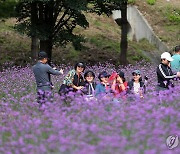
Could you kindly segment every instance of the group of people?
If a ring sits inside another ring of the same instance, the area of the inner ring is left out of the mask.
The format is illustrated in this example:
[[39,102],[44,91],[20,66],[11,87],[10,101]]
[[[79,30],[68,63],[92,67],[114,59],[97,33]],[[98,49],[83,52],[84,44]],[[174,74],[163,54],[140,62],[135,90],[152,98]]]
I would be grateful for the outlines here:
[[[120,71],[121,72],[115,72],[111,74],[109,74],[105,71],[100,72],[98,76],[99,81],[98,85],[95,81],[95,73],[91,70],[89,70],[85,71],[85,63],[81,62],[80,62],[75,65],[73,70],[70,70],[63,80],[63,83],[60,88],[59,93],[60,95],[64,95],[70,92],[70,91],[75,92],[80,91],[88,97],[95,97],[102,94],[113,93],[115,97],[121,96],[125,96],[127,92],[128,93],[133,93],[138,96],[143,97],[143,93],[145,92],[145,86],[144,82],[142,82],[141,72],[138,70],[134,70],[132,73],[133,78],[131,82],[127,82],[124,75],[124,72]],[[84,71],[84,76],[82,75]]]
[[[119,97],[126,98],[126,94],[132,94],[138,97],[143,98],[146,91],[147,77],[145,79],[143,83],[142,78],[140,70],[134,70],[132,73],[132,81],[127,82],[125,78],[124,72],[120,71],[109,74],[105,71],[100,72],[98,75],[99,83],[95,83],[95,73],[91,70],[86,70],[84,62],[79,62],[75,64],[74,69],[70,70],[65,77],[61,86],[60,85],[59,94],[64,96],[70,92],[75,92],[80,91],[84,95],[85,95],[89,98],[96,97],[102,94],[112,93],[114,97]],[[50,79],[50,74],[57,75],[63,74],[63,70],[58,70],[54,68],[47,64],[48,58],[46,52],[40,51],[38,55],[39,61],[33,66],[33,70],[35,77],[37,85],[38,101],[40,103],[44,102],[48,98],[52,98],[51,93],[53,86]],[[176,46],[175,49],[176,54],[172,58],[169,52],[165,52],[161,54],[161,62],[157,68],[156,72],[157,72],[158,85],[157,86],[157,91],[169,89],[169,86],[173,86],[172,80],[180,77],[180,46]]]

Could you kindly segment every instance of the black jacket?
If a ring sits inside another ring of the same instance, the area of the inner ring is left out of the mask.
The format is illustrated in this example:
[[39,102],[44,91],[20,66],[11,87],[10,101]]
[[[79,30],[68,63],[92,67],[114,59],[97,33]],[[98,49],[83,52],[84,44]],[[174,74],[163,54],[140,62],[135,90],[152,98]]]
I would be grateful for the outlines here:
[[[84,87],[83,90],[82,90],[84,94],[89,95],[93,95],[93,91],[94,90],[95,92],[96,84],[95,82],[92,83],[92,87],[90,85],[86,80],[84,83]],[[92,88],[93,86],[93,90],[92,91]]]
[[[133,86],[134,82],[134,80],[130,81],[128,83],[127,93],[132,93]],[[144,82],[140,81],[140,87],[143,88],[143,93],[145,93],[146,92],[146,88]]]
[[158,86],[165,88],[168,88],[169,86],[173,86],[173,83],[170,81],[178,76],[174,75],[170,67],[161,63],[160,63],[158,67],[157,66],[157,70],[156,73],[157,71]]

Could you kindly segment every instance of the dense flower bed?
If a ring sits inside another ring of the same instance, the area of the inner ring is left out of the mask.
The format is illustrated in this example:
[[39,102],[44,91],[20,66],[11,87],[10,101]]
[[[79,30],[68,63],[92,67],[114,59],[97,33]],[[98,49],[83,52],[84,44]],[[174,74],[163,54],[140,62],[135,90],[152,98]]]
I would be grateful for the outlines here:
[[[158,95],[155,92],[155,86],[157,82],[156,77],[155,67],[148,64],[142,65],[138,64],[135,66],[128,66],[124,68],[119,67],[125,74],[127,80],[131,80],[131,71],[138,68],[142,71],[142,76],[147,75],[149,78],[149,83],[147,89],[147,93],[144,99],[137,98],[133,99],[121,99],[114,101],[111,96],[106,96],[96,99],[88,100],[83,96],[79,96],[73,97],[65,101],[62,100],[57,93],[59,87],[62,82],[63,76],[51,77],[55,86],[54,93],[54,103],[46,103],[40,110],[36,101],[36,89],[35,80],[32,72],[31,67],[21,68],[16,68],[7,69],[0,73],[0,136],[0,153],[74,153],[130,153],[134,154],[139,153],[151,154],[162,153],[180,153],[180,146],[173,149],[169,150],[166,144],[166,138],[170,135],[176,135],[180,136],[180,83],[176,81],[177,86],[173,89],[163,92]],[[97,76],[100,71],[105,70],[112,73],[115,69],[112,64],[102,65],[89,67],[85,68],[95,70]],[[64,75],[72,68],[68,66],[60,66],[66,69]]]

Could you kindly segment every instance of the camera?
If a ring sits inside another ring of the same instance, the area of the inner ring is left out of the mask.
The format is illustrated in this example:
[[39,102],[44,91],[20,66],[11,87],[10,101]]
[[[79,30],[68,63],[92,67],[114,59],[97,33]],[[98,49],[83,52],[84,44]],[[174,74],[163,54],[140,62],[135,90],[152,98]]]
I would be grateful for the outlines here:
[[145,78],[143,79],[148,80],[148,77],[146,76],[143,77]]

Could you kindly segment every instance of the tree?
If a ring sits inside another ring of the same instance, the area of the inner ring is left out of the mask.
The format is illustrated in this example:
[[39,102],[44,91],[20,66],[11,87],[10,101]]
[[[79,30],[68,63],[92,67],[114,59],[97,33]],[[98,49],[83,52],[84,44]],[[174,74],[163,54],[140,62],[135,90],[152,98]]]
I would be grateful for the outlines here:
[[[98,14],[98,15],[105,14],[109,17],[112,13],[112,10],[127,10],[127,0],[20,0],[18,7],[17,5],[18,15],[18,20],[19,24],[17,25],[17,29],[27,34],[32,38],[34,37],[40,39],[40,50],[43,50],[47,52],[50,59],[52,55],[52,48],[53,44],[65,45],[69,42],[73,42],[72,43],[76,50],[81,48],[81,44],[84,40],[82,36],[73,33],[73,31],[78,25],[84,28],[86,28],[89,24],[86,19],[84,12],[92,12]],[[126,59],[127,45],[124,39],[120,39],[125,43],[121,43],[121,50],[120,61],[126,64]],[[122,37],[124,38],[125,30],[126,26],[122,26]],[[126,19],[121,21],[126,21],[127,19],[127,14],[123,13],[122,17]],[[127,37],[125,37],[125,38],[127,42]]]
[[18,23],[16,27],[18,30],[29,35],[31,37],[35,37],[39,39],[40,41],[40,50],[46,51],[48,55],[48,56],[51,60],[52,52],[52,48],[55,43],[61,45],[66,45],[69,41],[70,43],[71,41],[74,46],[76,50],[77,49],[81,47],[81,42],[84,41],[82,36],[73,33],[74,28],[79,25],[80,26],[84,28],[88,27],[88,23],[83,13],[83,11],[87,11],[87,1],[85,0],[20,0],[20,1],[17,7],[18,17]]
[[121,26],[121,35],[120,50],[121,48],[120,57],[120,63],[124,65],[126,65],[128,63],[127,60],[127,54],[128,42],[127,38],[128,32],[128,28],[129,24],[128,26],[127,13],[127,0],[126,2],[124,1],[121,6],[121,19],[116,19],[117,24],[120,26]]
[[95,12],[100,15],[104,13],[108,16],[110,16],[111,15],[113,10],[121,10],[121,19],[117,19],[116,21],[121,27],[121,37],[120,48],[121,50],[119,60],[121,64],[126,65],[127,63],[127,53],[128,43],[127,39],[128,29],[127,10],[127,8],[128,0],[95,0],[93,1],[94,5],[94,8],[90,9],[93,11],[91,12]]
[[4,18],[13,17],[17,14],[15,14],[15,9],[14,9],[17,3],[17,1],[15,0],[0,0],[0,18]]

